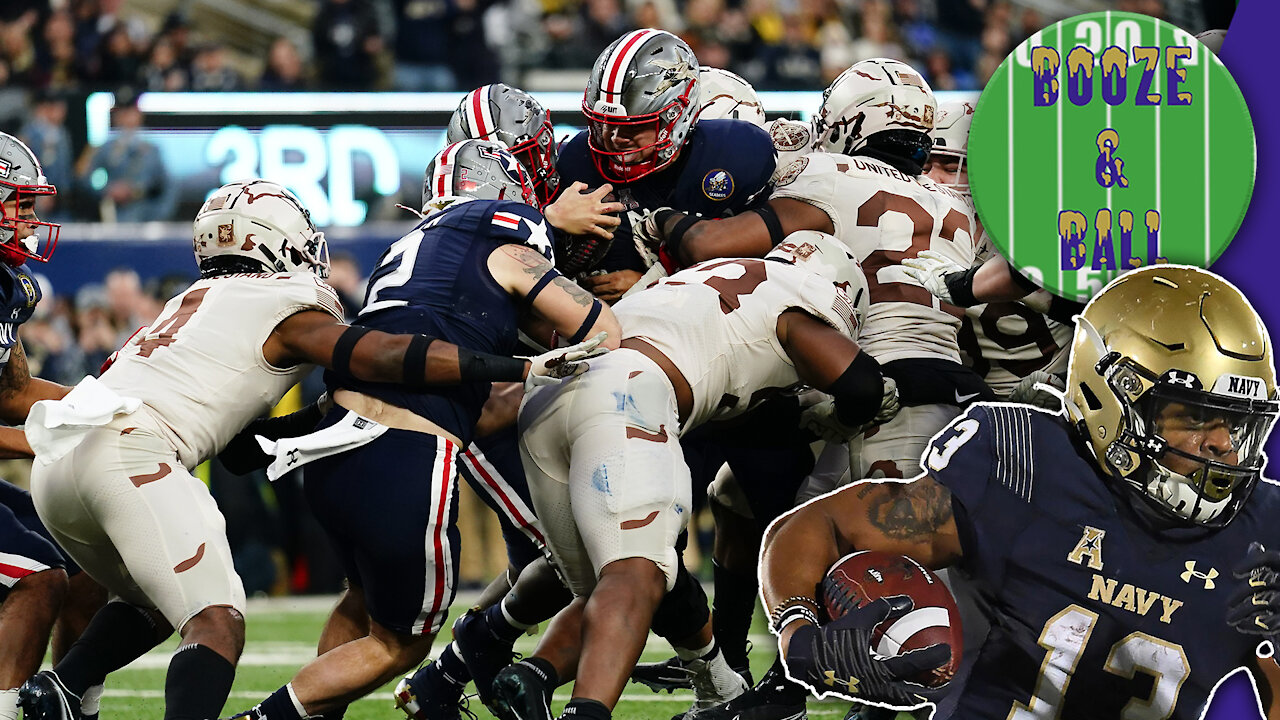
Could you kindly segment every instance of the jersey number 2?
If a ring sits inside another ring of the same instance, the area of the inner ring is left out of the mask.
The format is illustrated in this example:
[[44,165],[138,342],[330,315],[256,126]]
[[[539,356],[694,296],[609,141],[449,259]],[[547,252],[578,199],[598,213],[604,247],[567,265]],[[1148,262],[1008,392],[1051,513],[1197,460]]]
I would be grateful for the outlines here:
[[[1048,620],[1038,640],[1039,645],[1047,650],[1032,697],[1028,703],[1015,702],[1006,720],[1046,720],[1059,718],[1067,689],[1099,615],[1078,605],[1072,604]],[[1123,720],[1163,720],[1172,716],[1181,687],[1191,670],[1182,647],[1140,632],[1132,632],[1113,645],[1103,666],[1106,672],[1131,679],[1139,669],[1155,678],[1151,694],[1147,699],[1132,698],[1124,707],[1120,716]]]

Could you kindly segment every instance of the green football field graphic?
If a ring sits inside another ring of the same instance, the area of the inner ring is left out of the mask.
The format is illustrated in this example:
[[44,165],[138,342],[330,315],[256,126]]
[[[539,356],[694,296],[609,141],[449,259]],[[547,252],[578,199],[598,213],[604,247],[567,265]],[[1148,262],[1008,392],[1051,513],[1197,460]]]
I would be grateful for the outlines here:
[[[969,141],[970,183],[979,215],[997,247],[1016,267],[1054,293],[1083,302],[1123,270],[1163,261],[1206,267],[1221,254],[1240,225],[1252,191],[1256,160],[1253,128],[1242,94],[1221,62],[1188,33],[1164,21],[1135,13],[1099,12],[1074,17],[1048,27],[1022,43],[998,68],[978,100]],[[1043,70],[1039,81],[1033,71],[1033,62]]]

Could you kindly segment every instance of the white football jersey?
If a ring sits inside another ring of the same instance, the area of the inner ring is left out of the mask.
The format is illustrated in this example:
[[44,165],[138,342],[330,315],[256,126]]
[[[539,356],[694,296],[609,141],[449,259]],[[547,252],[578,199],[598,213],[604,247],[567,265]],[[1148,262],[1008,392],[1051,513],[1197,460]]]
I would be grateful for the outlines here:
[[[1073,328],[1055,321],[1018,302],[1008,302],[976,305],[968,308],[959,335],[959,342],[965,364],[973,368],[999,397],[1006,398],[1022,379],[1037,369],[1056,374],[1067,369],[1069,351],[1074,335]],[[980,225],[978,262],[982,262],[995,253],[994,245]]]
[[655,286],[619,302],[612,308],[622,327],[624,336],[641,338],[665,353],[690,383],[694,399],[692,412],[683,428],[685,432],[709,420],[718,420],[741,414],[774,391],[789,388],[801,382],[776,333],[778,316],[787,309],[800,308],[856,340],[861,321],[850,298],[867,291],[865,287],[839,288],[821,276],[777,260],[752,259],[717,259],[700,263],[659,281]]
[[975,263],[976,218],[972,205],[966,196],[941,186],[924,176],[910,176],[876,159],[815,152],[794,161],[779,178],[773,197],[798,199],[821,209],[831,218],[835,234],[861,263],[868,283],[871,308],[858,344],[882,363],[905,358],[936,358],[960,362],[956,336],[964,313],[961,308],[942,303],[905,273],[899,262],[924,250],[937,251],[965,268]]
[[310,272],[293,274],[239,274],[201,280],[169,301],[157,319],[128,340],[100,381],[122,396],[140,398],[149,412],[164,424],[183,464],[190,468],[216,454],[250,421],[268,412],[292,386],[313,368],[308,364],[279,368],[270,365],[263,355],[263,345],[280,321],[300,311],[319,310],[342,320],[342,306],[335,291]]

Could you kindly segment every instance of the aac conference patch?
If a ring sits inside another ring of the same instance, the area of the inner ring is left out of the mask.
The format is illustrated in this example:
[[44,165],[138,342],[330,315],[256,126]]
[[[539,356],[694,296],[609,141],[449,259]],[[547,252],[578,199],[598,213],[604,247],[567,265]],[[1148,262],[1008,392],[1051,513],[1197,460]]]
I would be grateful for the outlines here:
[[1053,293],[1083,302],[1124,270],[1165,262],[1208,266],[1222,253],[1240,225],[1253,188],[1256,159],[1253,127],[1242,94],[1220,60],[1189,33],[1163,21],[1134,13],[1098,12],[1067,19],[1034,34],[1004,60],[978,99],[969,142],[970,183],[980,218],[997,247],[1018,269]]

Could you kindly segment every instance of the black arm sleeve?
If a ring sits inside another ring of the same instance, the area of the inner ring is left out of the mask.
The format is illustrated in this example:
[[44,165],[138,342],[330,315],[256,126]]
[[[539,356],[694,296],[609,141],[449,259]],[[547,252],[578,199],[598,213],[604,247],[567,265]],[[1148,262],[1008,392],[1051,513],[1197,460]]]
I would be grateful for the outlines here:
[[835,415],[840,422],[850,427],[856,427],[871,421],[880,409],[884,394],[883,378],[879,363],[865,351],[859,351],[848,367],[825,392],[833,396],[835,403]]

